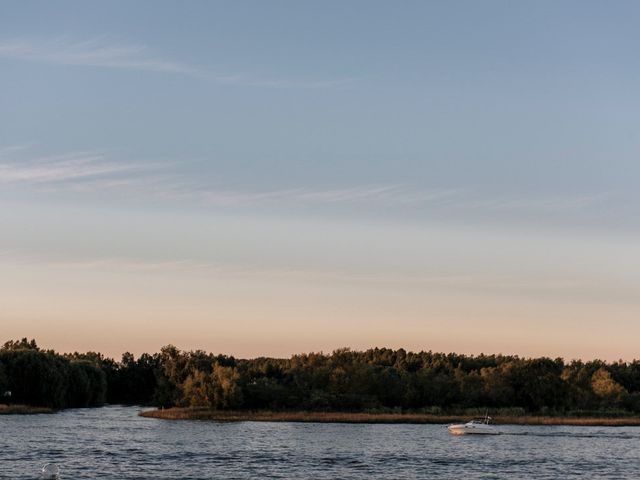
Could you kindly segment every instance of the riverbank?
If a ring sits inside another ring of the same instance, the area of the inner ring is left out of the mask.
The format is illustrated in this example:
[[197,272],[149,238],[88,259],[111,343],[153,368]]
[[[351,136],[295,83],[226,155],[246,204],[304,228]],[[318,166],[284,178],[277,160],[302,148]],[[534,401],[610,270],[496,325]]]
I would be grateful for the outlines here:
[[[326,423],[369,423],[392,424],[445,424],[468,421],[470,417],[460,416],[402,413],[355,413],[333,412],[302,412],[242,411],[220,411],[201,408],[172,408],[166,409],[146,411],[139,414],[144,417],[169,420],[206,420],[222,422],[254,421],[259,422],[303,422]],[[497,424],[530,425],[560,425],[583,426],[640,426],[640,417],[603,418],[532,416],[497,416],[492,419]]]
[[0,415],[4,415],[15,414],[19,415],[32,414],[45,414],[54,413],[54,409],[43,407],[36,407],[24,405],[12,405],[0,404]]

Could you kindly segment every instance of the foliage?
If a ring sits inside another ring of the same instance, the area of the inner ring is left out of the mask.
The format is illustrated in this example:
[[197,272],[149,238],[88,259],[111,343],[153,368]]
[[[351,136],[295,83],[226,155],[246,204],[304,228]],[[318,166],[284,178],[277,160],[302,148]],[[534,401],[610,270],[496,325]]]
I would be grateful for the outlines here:
[[435,412],[477,411],[516,412],[520,415],[532,413],[551,415],[572,412],[605,412],[640,413],[640,361],[608,363],[600,361],[566,363],[561,359],[540,358],[528,359],[515,356],[487,355],[472,356],[375,348],[362,352],[340,349],[331,354],[313,353],[292,356],[288,359],[262,358],[243,360],[204,352],[200,350],[187,352],[170,345],[153,355],[144,354],[137,358],[126,352],[118,362],[93,352],[62,355],[39,349],[33,340],[8,341],[0,351],[0,389],[12,390],[11,402],[56,408],[94,406],[104,403],[153,404],[164,407],[177,406],[202,407],[219,410],[332,411],[354,412],[391,411]]

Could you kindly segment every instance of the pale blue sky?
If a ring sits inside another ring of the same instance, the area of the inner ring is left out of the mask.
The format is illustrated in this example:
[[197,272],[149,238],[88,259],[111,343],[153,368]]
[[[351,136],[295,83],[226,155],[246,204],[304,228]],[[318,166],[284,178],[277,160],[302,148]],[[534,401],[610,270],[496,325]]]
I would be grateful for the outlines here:
[[[153,350],[166,343],[251,355],[388,344],[413,348],[617,358],[635,355],[630,338],[639,309],[640,252],[638,248],[640,116],[638,2],[189,2],[147,2],[1,2],[0,7],[0,262],[3,271],[0,318],[7,336],[30,335],[61,349]],[[96,322],[129,327],[128,338],[90,328]],[[155,321],[168,327],[160,332],[144,333]],[[85,328],[75,343],[64,331]],[[168,328],[178,318],[180,330]]]

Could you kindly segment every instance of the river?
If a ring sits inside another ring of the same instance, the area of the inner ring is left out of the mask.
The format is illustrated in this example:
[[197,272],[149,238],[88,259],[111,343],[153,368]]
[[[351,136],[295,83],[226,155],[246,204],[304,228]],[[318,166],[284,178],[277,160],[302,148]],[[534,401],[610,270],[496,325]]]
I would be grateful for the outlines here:
[[450,436],[443,425],[418,425],[266,423],[253,422],[221,423],[198,421],[171,421],[141,418],[137,407],[108,406],[103,408],[67,410],[54,415],[0,416],[0,479],[37,479],[43,463],[57,463],[61,469],[60,480],[91,479],[136,480],[165,479],[373,479],[558,479],[585,478],[636,479],[640,470],[640,427],[501,426],[504,435],[483,437]]

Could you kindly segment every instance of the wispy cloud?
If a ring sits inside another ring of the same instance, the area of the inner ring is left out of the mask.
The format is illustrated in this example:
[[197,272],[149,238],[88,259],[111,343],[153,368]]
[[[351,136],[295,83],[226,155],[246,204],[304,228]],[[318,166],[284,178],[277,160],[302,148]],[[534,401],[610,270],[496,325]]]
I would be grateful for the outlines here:
[[24,38],[12,38],[0,40],[0,57],[47,63],[54,65],[79,66],[134,70],[184,75],[205,80],[251,87],[280,88],[327,88],[346,84],[353,80],[349,78],[341,79],[313,79],[309,80],[285,78],[268,79],[240,73],[219,73],[203,67],[166,59],[152,53],[151,49],[145,45],[116,42],[106,37],[102,37],[79,41],[64,37],[46,39]]
[[309,186],[305,185],[264,190],[253,188],[231,188],[211,174],[190,174],[175,168],[178,163],[115,160],[105,151],[80,151],[51,155],[29,156],[29,149],[22,147],[0,147],[0,185],[19,185],[50,193],[72,193],[83,195],[117,194],[132,199],[159,199],[175,202],[185,202],[202,206],[238,208],[247,207],[280,207],[350,205],[362,207],[407,208],[428,213],[474,216],[481,212],[497,215],[568,213],[584,211],[612,200],[612,194],[518,196],[482,194],[461,188],[419,188],[404,184],[369,184],[335,187]]
[[196,74],[197,72],[194,68],[184,64],[151,57],[146,46],[138,45],[109,44],[103,39],[96,39],[74,42],[64,38],[44,40],[23,39],[19,38],[0,41],[0,56],[25,60],[47,62],[52,64],[86,66],[145,70],[161,72],[189,74]]
[[78,181],[82,181],[93,178],[110,176],[138,170],[144,168],[141,164],[109,162],[103,152],[87,151],[78,151],[59,155],[35,157],[27,160],[17,161],[8,160],[5,152],[0,153],[0,184],[32,184],[42,185]]
[[217,184],[215,179],[197,178],[181,173],[168,171],[175,164],[169,163],[133,162],[114,161],[103,151],[81,151],[45,156],[25,156],[23,151],[7,148],[0,150],[0,184],[29,186],[40,191],[87,193],[116,192],[140,197],[163,198],[169,200],[196,202],[203,205],[230,207],[299,204],[315,205],[330,204],[372,204],[389,206],[441,201],[455,195],[457,191],[452,189],[420,191],[401,185],[358,185],[339,188],[321,188],[301,187],[266,190],[230,189]]

